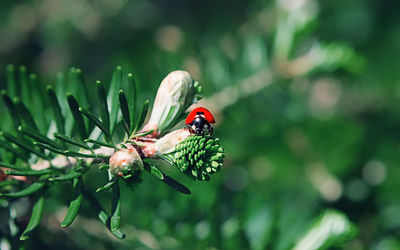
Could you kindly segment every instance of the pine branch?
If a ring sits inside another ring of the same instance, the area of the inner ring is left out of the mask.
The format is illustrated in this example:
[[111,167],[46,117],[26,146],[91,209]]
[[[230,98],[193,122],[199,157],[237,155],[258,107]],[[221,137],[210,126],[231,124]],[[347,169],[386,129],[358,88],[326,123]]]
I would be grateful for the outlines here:
[[[194,96],[198,94],[199,86],[186,72],[179,71],[173,72],[162,82],[160,89],[165,89],[166,84],[175,84],[175,88],[166,88],[172,93],[158,92],[151,115],[152,123],[145,123],[151,101],[146,100],[138,112],[137,107],[137,95],[136,84],[131,74],[124,75],[121,67],[117,67],[113,75],[108,93],[100,81],[96,81],[97,99],[94,103],[89,97],[83,71],[72,67],[66,80],[62,74],[57,75],[58,81],[55,92],[52,86],[46,87],[50,113],[45,113],[51,125],[44,131],[45,126],[39,126],[37,120],[45,110],[36,110],[44,107],[31,105],[31,98],[35,99],[42,98],[41,91],[31,91],[39,85],[28,85],[29,79],[37,81],[37,77],[29,78],[25,66],[19,69],[19,82],[14,76],[16,70],[12,67],[8,67],[9,84],[16,83],[9,91],[13,97],[18,93],[16,87],[21,88],[21,95],[12,99],[4,89],[1,94],[9,114],[7,118],[15,128],[13,132],[1,131],[0,150],[10,151],[17,160],[0,162],[0,170],[10,181],[3,182],[0,186],[0,196],[11,200],[34,195],[39,197],[32,212],[31,221],[19,239],[26,240],[34,229],[38,228],[46,200],[51,198],[44,196],[44,190],[60,183],[71,183],[74,192],[69,204],[69,208],[61,226],[66,227],[72,224],[78,213],[81,202],[87,200],[102,222],[114,236],[120,239],[124,238],[124,234],[120,231],[121,221],[121,195],[119,185],[123,182],[132,188],[141,183],[143,169],[179,193],[191,194],[189,189],[160,170],[156,165],[164,159],[185,173],[193,173],[203,177],[198,180],[205,180],[222,165],[223,151],[218,143],[207,136],[202,139],[197,136],[191,136],[187,129],[180,129],[170,132],[166,128],[174,127],[185,111],[195,100]],[[108,170],[109,180],[101,187],[97,188],[96,192],[111,190],[111,216],[105,212],[90,190],[85,189],[83,182],[84,177],[97,164],[100,170]],[[123,128],[127,135],[121,139],[120,133]],[[12,181],[22,176],[22,184]],[[155,162],[142,162],[152,158]],[[100,130],[98,134],[92,133],[96,129]],[[198,165],[193,163],[198,160]]]

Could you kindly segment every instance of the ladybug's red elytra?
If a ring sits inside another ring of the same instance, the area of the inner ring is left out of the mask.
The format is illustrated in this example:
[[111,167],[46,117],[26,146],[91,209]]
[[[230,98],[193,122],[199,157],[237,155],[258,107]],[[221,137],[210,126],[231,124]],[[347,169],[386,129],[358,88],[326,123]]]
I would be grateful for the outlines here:
[[211,124],[215,123],[214,117],[213,116],[210,111],[203,107],[199,107],[190,112],[188,116],[185,121],[186,124],[189,129],[190,133],[203,136],[204,134],[205,136],[205,130],[207,130],[207,134],[212,135],[213,131]]

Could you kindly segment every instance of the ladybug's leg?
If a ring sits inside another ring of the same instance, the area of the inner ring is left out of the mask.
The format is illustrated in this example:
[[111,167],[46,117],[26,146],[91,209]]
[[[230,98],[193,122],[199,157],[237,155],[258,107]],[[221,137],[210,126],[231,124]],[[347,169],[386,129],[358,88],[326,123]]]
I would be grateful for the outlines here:
[[193,134],[195,133],[195,130],[194,132],[190,124],[186,124],[190,133]]
[[212,126],[209,126],[208,130],[208,134],[211,136],[213,134],[213,130]]

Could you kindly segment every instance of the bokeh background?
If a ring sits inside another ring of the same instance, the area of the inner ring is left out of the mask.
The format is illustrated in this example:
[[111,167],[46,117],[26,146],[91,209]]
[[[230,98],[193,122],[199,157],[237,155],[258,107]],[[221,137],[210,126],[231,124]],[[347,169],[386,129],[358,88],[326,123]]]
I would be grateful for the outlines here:
[[[65,213],[70,187],[62,185],[51,194],[54,199],[46,207],[45,218],[39,230],[27,245],[27,249],[186,249],[190,246],[195,249],[289,249],[323,210],[332,208],[344,213],[358,228],[358,235],[337,249],[400,249],[399,145],[400,103],[400,19],[398,13],[400,2],[392,0],[370,1],[327,1],[305,0],[248,1],[242,0],[220,1],[70,0],[21,1],[1,0],[0,8],[0,87],[5,83],[5,70],[8,64],[21,65],[38,74],[42,85],[54,84],[56,72],[66,72],[72,65],[83,69],[89,86],[99,79],[108,83],[117,64],[134,74],[139,90],[139,100],[152,99],[159,83],[171,70],[185,69],[203,85],[205,99],[201,102],[214,112],[216,119],[215,136],[220,137],[226,152],[225,167],[206,184],[178,177],[193,190],[190,196],[179,194],[148,175],[135,191],[122,189],[122,228],[128,235],[124,241],[116,240],[104,229],[84,204],[80,218],[70,227],[63,230],[58,224]],[[104,176],[93,170],[89,177],[92,190],[104,183]],[[97,194],[105,204],[109,199],[108,194]]]

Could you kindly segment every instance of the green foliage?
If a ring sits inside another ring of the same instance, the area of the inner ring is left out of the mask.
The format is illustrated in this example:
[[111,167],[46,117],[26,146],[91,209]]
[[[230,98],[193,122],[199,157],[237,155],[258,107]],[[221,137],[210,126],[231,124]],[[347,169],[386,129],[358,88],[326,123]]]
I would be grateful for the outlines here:
[[[142,151],[146,150],[146,144],[142,145],[143,141],[149,140],[153,143],[160,139],[153,136],[154,129],[148,130],[139,130],[143,127],[149,108],[150,101],[145,101],[136,119],[136,115],[136,103],[136,94],[129,93],[130,100],[124,93],[124,88],[130,91],[136,91],[136,85],[130,73],[124,78],[122,67],[118,66],[114,72],[107,100],[104,88],[100,81],[96,82],[98,98],[100,102],[99,109],[88,109],[97,105],[89,103],[90,98],[86,89],[83,73],[80,69],[72,68],[69,73],[69,81],[71,85],[66,87],[77,95],[76,99],[73,93],[66,93],[66,101],[58,102],[63,98],[58,96],[51,86],[47,86],[48,100],[53,106],[52,111],[53,119],[49,119],[50,125],[47,132],[43,133],[38,129],[34,119],[20,97],[16,97],[12,100],[4,89],[1,94],[9,112],[9,118],[17,129],[13,133],[0,131],[2,138],[19,150],[26,153],[28,157],[20,157],[16,152],[11,159],[4,158],[1,167],[12,169],[8,170],[0,169],[3,179],[21,176],[20,183],[5,181],[0,190],[0,197],[11,199],[20,198],[35,195],[39,197],[33,208],[30,221],[18,239],[23,240],[29,239],[34,229],[39,226],[43,213],[45,200],[44,193],[47,188],[52,188],[59,183],[72,183],[73,195],[66,214],[61,224],[62,228],[70,226],[77,217],[82,201],[86,199],[101,221],[115,237],[121,239],[126,236],[120,231],[121,219],[121,208],[122,204],[119,185],[119,179],[123,180],[128,186],[132,188],[141,182],[141,172],[143,168],[142,158],[152,158],[152,155],[145,155]],[[110,217],[104,210],[96,199],[85,186],[84,176],[95,166],[99,166],[99,170],[108,170],[109,180],[104,186],[97,188],[96,192],[111,190],[111,212]],[[190,190],[172,178],[163,173],[154,165],[146,164],[146,168],[161,181],[178,191],[185,194],[190,194]],[[23,93],[27,93],[26,74],[26,69],[22,68],[20,82],[21,98]],[[15,152],[8,147],[3,147],[1,156]],[[201,156],[204,161],[213,161],[213,154]],[[72,119],[70,133],[65,133],[68,129],[68,119]],[[62,113],[66,108],[70,110],[71,117]],[[10,73],[9,77],[13,77],[13,67],[8,67]],[[51,123],[57,127],[57,133],[53,133]],[[125,129],[126,135],[121,137],[120,131]],[[193,157],[197,158],[196,151],[191,150]],[[14,79],[9,79],[11,84],[18,82]],[[119,121],[119,113],[123,118],[122,124]],[[219,140],[206,137],[212,142]],[[217,165],[222,165],[222,157]],[[185,146],[180,146],[179,149],[185,150]],[[100,112],[100,119],[95,113]],[[123,81],[127,82],[128,86],[124,85]],[[189,147],[195,147],[192,142]],[[185,167],[181,162],[179,167]],[[176,112],[176,116],[183,115]],[[114,140],[120,142],[115,145]],[[188,160],[194,161],[189,156]],[[204,140],[201,145],[203,149]],[[65,84],[62,80],[60,84]]]
[[45,199],[42,194],[35,203],[33,207],[31,217],[29,223],[23,233],[21,234],[20,239],[21,240],[25,240],[29,239],[30,236],[29,236],[34,229],[39,226],[40,222],[41,221],[44,209],[44,205]]
[[357,234],[357,230],[351,222],[349,222],[345,215],[336,211],[328,210],[321,215],[313,224],[305,235],[299,241],[294,248],[295,250],[306,249],[328,249],[334,246],[340,245],[346,242]]
[[73,178],[73,191],[74,189],[73,197],[71,200],[68,210],[67,214],[65,215],[64,219],[61,224],[62,227],[66,227],[72,224],[72,223],[78,215],[78,211],[80,207],[83,195],[83,184],[82,179],[79,177],[81,176],[77,176]]

